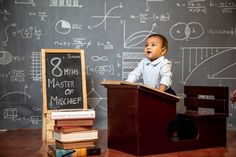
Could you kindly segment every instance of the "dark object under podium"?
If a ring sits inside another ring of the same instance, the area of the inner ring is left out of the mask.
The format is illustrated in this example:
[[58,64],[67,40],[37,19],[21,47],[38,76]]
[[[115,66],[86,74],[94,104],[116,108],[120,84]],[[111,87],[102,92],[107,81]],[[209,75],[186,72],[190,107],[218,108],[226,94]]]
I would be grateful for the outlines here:
[[168,94],[160,92],[155,91],[142,86],[134,85],[122,85],[106,84],[104,85],[107,89],[108,99],[108,147],[126,152],[132,154],[140,156],[141,155],[147,155],[168,152],[169,148],[164,146],[174,142],[168,141],[168,133],[167,131],[169,123],[176,118],[176,102],[179,100],[178,97]]
[[[228,115],[228,87],[215,87],[185,86],[185,91],[187,96],[185,100],[187,111],[185,114],[176,114],[176,104],[179,100],[178,97],[149,88],[145,86],[139,85],[116,83],[109,82],[107,83],[101,83],[107,88],[108,102],[108,147],[138,156],[157,154],[188,150],[217,147],[226,147],[226,119]],[[209,115],[202,115],[197,112],[198,107],[206,107],[213,108],[216,113]],[[210,101],[206,95],[207,99],[198,98],[199,94],[214,96]],[[172,137],[172,133],[175,133],[176,128],[176,137]],[[176,125],[177,127],[171,130],[171,127]],[[189,109],[194,111],[189,113]]]

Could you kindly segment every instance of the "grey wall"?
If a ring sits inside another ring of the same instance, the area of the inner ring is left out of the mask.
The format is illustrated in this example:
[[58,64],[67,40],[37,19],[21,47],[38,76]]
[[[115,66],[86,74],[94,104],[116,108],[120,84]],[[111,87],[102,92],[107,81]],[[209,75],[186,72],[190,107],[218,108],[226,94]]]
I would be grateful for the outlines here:
[[[177,92],[179,97],[183,97],[183,85],[196,85],[229,86],[230,91],[236,88],[236,42],[236,1],[208,0],[195,1],[187,0],[144,0],[0,0],[0,125],[0,129],[8,129],[28,127],[40,128],[42,123],[41,115],[42,109],[42,82],[40,57],[42,48],[76,48],[85,50],[88,100],[89,106],[97,111],[96,126],[100,128],[107,128],[107,119],[106,89],[99,83],[104,79],[124,80],[131,71],[143,57],[144,38],[151,33],[160,33],[166,36],[169,42],[169,51],[167,57],[173,64],[173,87]],[[228,119],[228,129],[236,129],[236,104],[229,103],[230,115]],[[177,108],[180,113],[184,108],[181,100]]]

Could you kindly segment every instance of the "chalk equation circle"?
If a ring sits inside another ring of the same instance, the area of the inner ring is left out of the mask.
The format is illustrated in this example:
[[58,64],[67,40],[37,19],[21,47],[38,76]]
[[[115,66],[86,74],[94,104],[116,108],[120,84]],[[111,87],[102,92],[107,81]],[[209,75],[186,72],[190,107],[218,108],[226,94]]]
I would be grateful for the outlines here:
[[0,51],[0,64],[5,65],[9,64],[12,60],[12,55],[7,51]]
[[170,32],[171,37],[176,40],[184,40],[186,37],[187,32],[188,34],[188,30],[186,28],[186,24],[182,22],[178,23],[172,26]]
[[204,30],[203,26],[199,23],[195,22],[191,22],[186,26],[189,28],[190,32],[188,36],[190,39],[196,39],[200,37],[204,34]]
[[60,34],[66,35],[67,34],[71,31],[71,24],[67,21],[63,20],[59,20],[56,24],[55,26],[55,30]]
[[171,27],[170,33],[171,37],[175,40],[181,40],[196,39],[201,37],[204,33],[204,29],[202,25],[200,23],[196,22],[191,22],[187,24],[183,22],[180,22],[176,24]]
[[30,27],[29,28],[25,29],[27,28],[23,28],[21,32],[21,35],[23,39],[31,39],[31,38],[33,34],[32,29],[34,28]]

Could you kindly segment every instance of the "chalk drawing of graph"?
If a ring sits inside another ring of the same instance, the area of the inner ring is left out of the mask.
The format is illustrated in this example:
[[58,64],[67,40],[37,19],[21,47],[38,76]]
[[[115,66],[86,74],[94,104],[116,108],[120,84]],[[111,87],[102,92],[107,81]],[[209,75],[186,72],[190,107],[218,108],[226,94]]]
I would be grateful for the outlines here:
[[89,29],[93,29],[98,27],[102,25],[103,23],[104,25],[104,30],[106,30],[107,26],[107,19],[117,19],[121,17],[119,16],[115,16],[109,15],[113,12],[112,11],[118,8],[123,8],[123,6],[121,4],[112,8],[107,12],[107,6],[105,1],[104,11],[104,15],[100,16],[92,16],[92,18],[100,19],[100,22],[97,24],[93,26],[88,26]]
[[137,67],[138,63],[144,58],[144,54],[141,52],[124,52],[122,55],[122,80],[124,80],[128,78],[128,74],[136,67]]
[[228,66],[224,68],[216,73],[212,75],[208,75],[208,79],[219,79],[224,80],[222,79],[227,80],[232,80],[236,79],[236,77],[233,76],[229,77],[222,77],[221,74],[223,75],[224,73],[225,72],[230,69],[236,69],[236,62],[232,63],[234,64],[231,64]]
[[[186,83],[191,76],[198,68],[217,56],[222,55],[226,53],[229,53],[236,50],[236,47],[183,47],[181,48],[182,66],[182,80],[181,80],[183,84],[187,84]],[[224,68],[218,72],[212,75],[208,75],[208,79],[216,79],[218,75],[227,69],[232,68],[235,66],[235,62],[234,64],[228,66]],[[231,78],[223,77],[221,78],[228,79],[234,79],[236,78]]]
[[125,21],[124,19],[123,26],[124,32],[123,34],[124,48],[129,49],[143,49],[144,47],[144,42],[149,35],[155,33],[154,31],[155,27],[156,29],[157,27],[156,23],[153,24],[151,30],[147,31],[146,30],[144,31],[139,31],[132,34],[126,39],[126,30]]
[[41,61],[41,53],[39,52],[32,52],[31,59],[32,57],[31,68],[30,74],[33,81],[40,81],[42,80],[42,76]]
[[96,109],[98,107],[102,109],[103,110],[107,111],[107,106],[105,106],[99,102],[103,101],[101,100],[107,100],[107,98],[105,98],[101,97],[98,93],[94,88],[94,81],[92,80],[91,82],[92,88],[88,93],[88,104],[92,109]]
[[4,94],[0,97],[0,106],[6,104],[26,104],[27,100],[28,99],[32,97],[30,95],[26,93],[26,88],[27,88],[25,85],[24,91],[15,91]]

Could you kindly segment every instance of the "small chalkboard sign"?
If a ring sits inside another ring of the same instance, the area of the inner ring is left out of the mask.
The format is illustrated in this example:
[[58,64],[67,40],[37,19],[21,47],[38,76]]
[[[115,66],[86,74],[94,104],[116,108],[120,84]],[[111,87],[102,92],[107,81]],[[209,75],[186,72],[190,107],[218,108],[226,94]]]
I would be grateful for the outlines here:
[[87,109],[87,101],[86,80],[85,65],[84,52],[83,50],[75,49],[42,49],[42,75],[43,81],[42,79],[43,87],[43,110],[46,114],[48,110],[81,109]]

